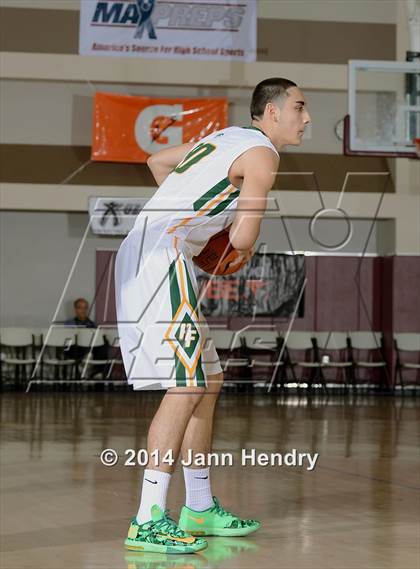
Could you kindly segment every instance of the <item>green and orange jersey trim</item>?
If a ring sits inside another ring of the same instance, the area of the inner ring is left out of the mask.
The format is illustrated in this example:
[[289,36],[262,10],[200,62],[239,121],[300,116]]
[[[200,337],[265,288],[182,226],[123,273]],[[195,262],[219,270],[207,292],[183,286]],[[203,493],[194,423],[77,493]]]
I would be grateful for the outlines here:
[[193,202],[193,208],[197,213],[191,216],[187,216],[179,221],[174,225],[170,227],[166,230],[168,234],[174,233],[177,229],[188,225],[190,221],[198,218],[202,216],[214,216],[226,209],[234,199],[238,197],[240,192],[236,187],[232,185],[227,177],[220,181]]

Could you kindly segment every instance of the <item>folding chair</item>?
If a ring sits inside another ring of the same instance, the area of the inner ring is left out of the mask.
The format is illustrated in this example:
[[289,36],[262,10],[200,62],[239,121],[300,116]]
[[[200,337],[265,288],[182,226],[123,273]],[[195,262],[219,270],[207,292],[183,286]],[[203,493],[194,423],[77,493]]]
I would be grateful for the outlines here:
[[[262,381],[264,386],[268,384],[277,388],[277,383],[280,373],[280,368],[284,367],[284,362],[279,359],[279,352],[278,332],[270,326],[264,328],[260,326],[257,328],[248,328],[241,332],[241,340],[243,343],[244,350],[248,358],[253,383],[262,379],[256,375],[263,373]],[[281,382],[281,386],[284,386],[284,382]]]
[[[396,352],[396,362],[394,376],[394,385],[396,385],[398,378],[402,392],[404,392],[403,372],[416,371],[416,375],[418,375],[420,371],[420,333],[394,333],[394,345]],[[420,384],[416,383],[416,387]]]
[[94,376],[101,373],[101,379],[104,380],[109,361],[107,357],[107,348],[102,331],[94,328],[79,328],[77,331],[77,346],[85,352],[82,358],[77,362],[78,368],[78,376],[83,380],[94,381]]
[[384,355],[382,332],[364,331],[356,331],[348,333],[348,345],[350,358],[353,363],[353,377],[352,379],[354,388],[361,384],[357,372],[364,369],[369,371],[371,380],[375,369],[379,374],[379,386],[384,387],[387,383],[387,366]]
[[114,326],[100,326],[101,330],[104,335],[107,346],[108,360],[108,367],[106,373],[106,378],[113,381],[114,385],[117,382],[122,384],[126,384],[126,379],[122,356],[120,349],[120,340],[118,327]]
[[36,361],[34,335],[31,329],[15,327],[8,327],[2,329],[0,334],[1,370],[0,374],[2,381],[9,379],[9,367],[12,371],[11,378],[17,387],[22,386],[33,372]]
[[292,374],[293,379],[296,384],[300,385],[301,381],[297,379],[295,370],[298,366],[303,371],[309,370],[308,385],[308,390],[310,391],[315,382],[320,382],[325,392],[328,393],[328,391],[322,369],[322,365],[317,356],[317,347],[315,337],[315,332],[293,331],[283,337],[286,345],[285,349],[287,350],[286,362]]
[[41,380],[36,382],[49,383],[67,383],[73,379],[78,379],[78,373],[77,364],[78,358],[74,356],[75,352],[74,349],[77,345],[77,340],[76,336],[78,328],[60,325],[54,325],[44,331],[42,335],[43,342],[41,354]]
[[242,382],[244,378],[249,374],[249,360],[244,351],[243,345],[241,345],[239,332],[225,329],[211,328],[211,334],[215,347],[219,354],[221,366],[225,375],[224,387],[228,387],[231,385],[237,385]]
[[316,360],[321,362],[321,367],[327,374],[327,370],[335,370],[336,374],[335,381],[341,379],[341,383],[348,389],[348,385],[353,382],[353,363],[350,356],[346,332],[332,332],[316,332],[315,337],[317,352]]

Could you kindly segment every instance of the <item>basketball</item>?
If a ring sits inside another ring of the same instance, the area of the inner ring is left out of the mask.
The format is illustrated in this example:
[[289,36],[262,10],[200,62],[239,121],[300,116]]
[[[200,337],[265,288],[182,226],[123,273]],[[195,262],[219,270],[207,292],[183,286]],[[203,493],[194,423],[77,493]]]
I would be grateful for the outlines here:
[[233,274],[242,268],[248,262],[253,253],[243,254],[236,250],[230,243],[229,236],[230,224],[229,226],[211,237],[199,255],[193,257],[194,263],[201,269],[209,274],[221,276]]

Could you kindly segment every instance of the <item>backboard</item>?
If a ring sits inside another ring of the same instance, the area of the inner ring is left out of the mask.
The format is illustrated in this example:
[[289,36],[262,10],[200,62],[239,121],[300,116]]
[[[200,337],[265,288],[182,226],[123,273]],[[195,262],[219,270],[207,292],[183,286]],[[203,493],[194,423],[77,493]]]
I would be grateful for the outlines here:
[[420,137],[420,57],[415,60],[406,62],[369,60],[350,60],[348,68],[348,114],[344,123],[344,155],[375,155],[417,158],[415,139]]

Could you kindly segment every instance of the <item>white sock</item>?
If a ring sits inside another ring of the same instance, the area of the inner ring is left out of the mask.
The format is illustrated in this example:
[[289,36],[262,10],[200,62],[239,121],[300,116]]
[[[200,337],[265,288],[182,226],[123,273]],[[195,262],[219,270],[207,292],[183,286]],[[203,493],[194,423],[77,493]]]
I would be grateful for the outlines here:
[[201,469],[183,467],[186,492],[186,506],[193,510],[202,511],[207,509],[214,505],[210,484],[210,469],[209,467]]
[[151,520],[151,507],[156,504],[163,510],[165,511],[167,495],[171,474],[161,471],[149,469],[145,469],[144,473],[140,504],[138,512],[136,517],[137,523],[142,524]]

